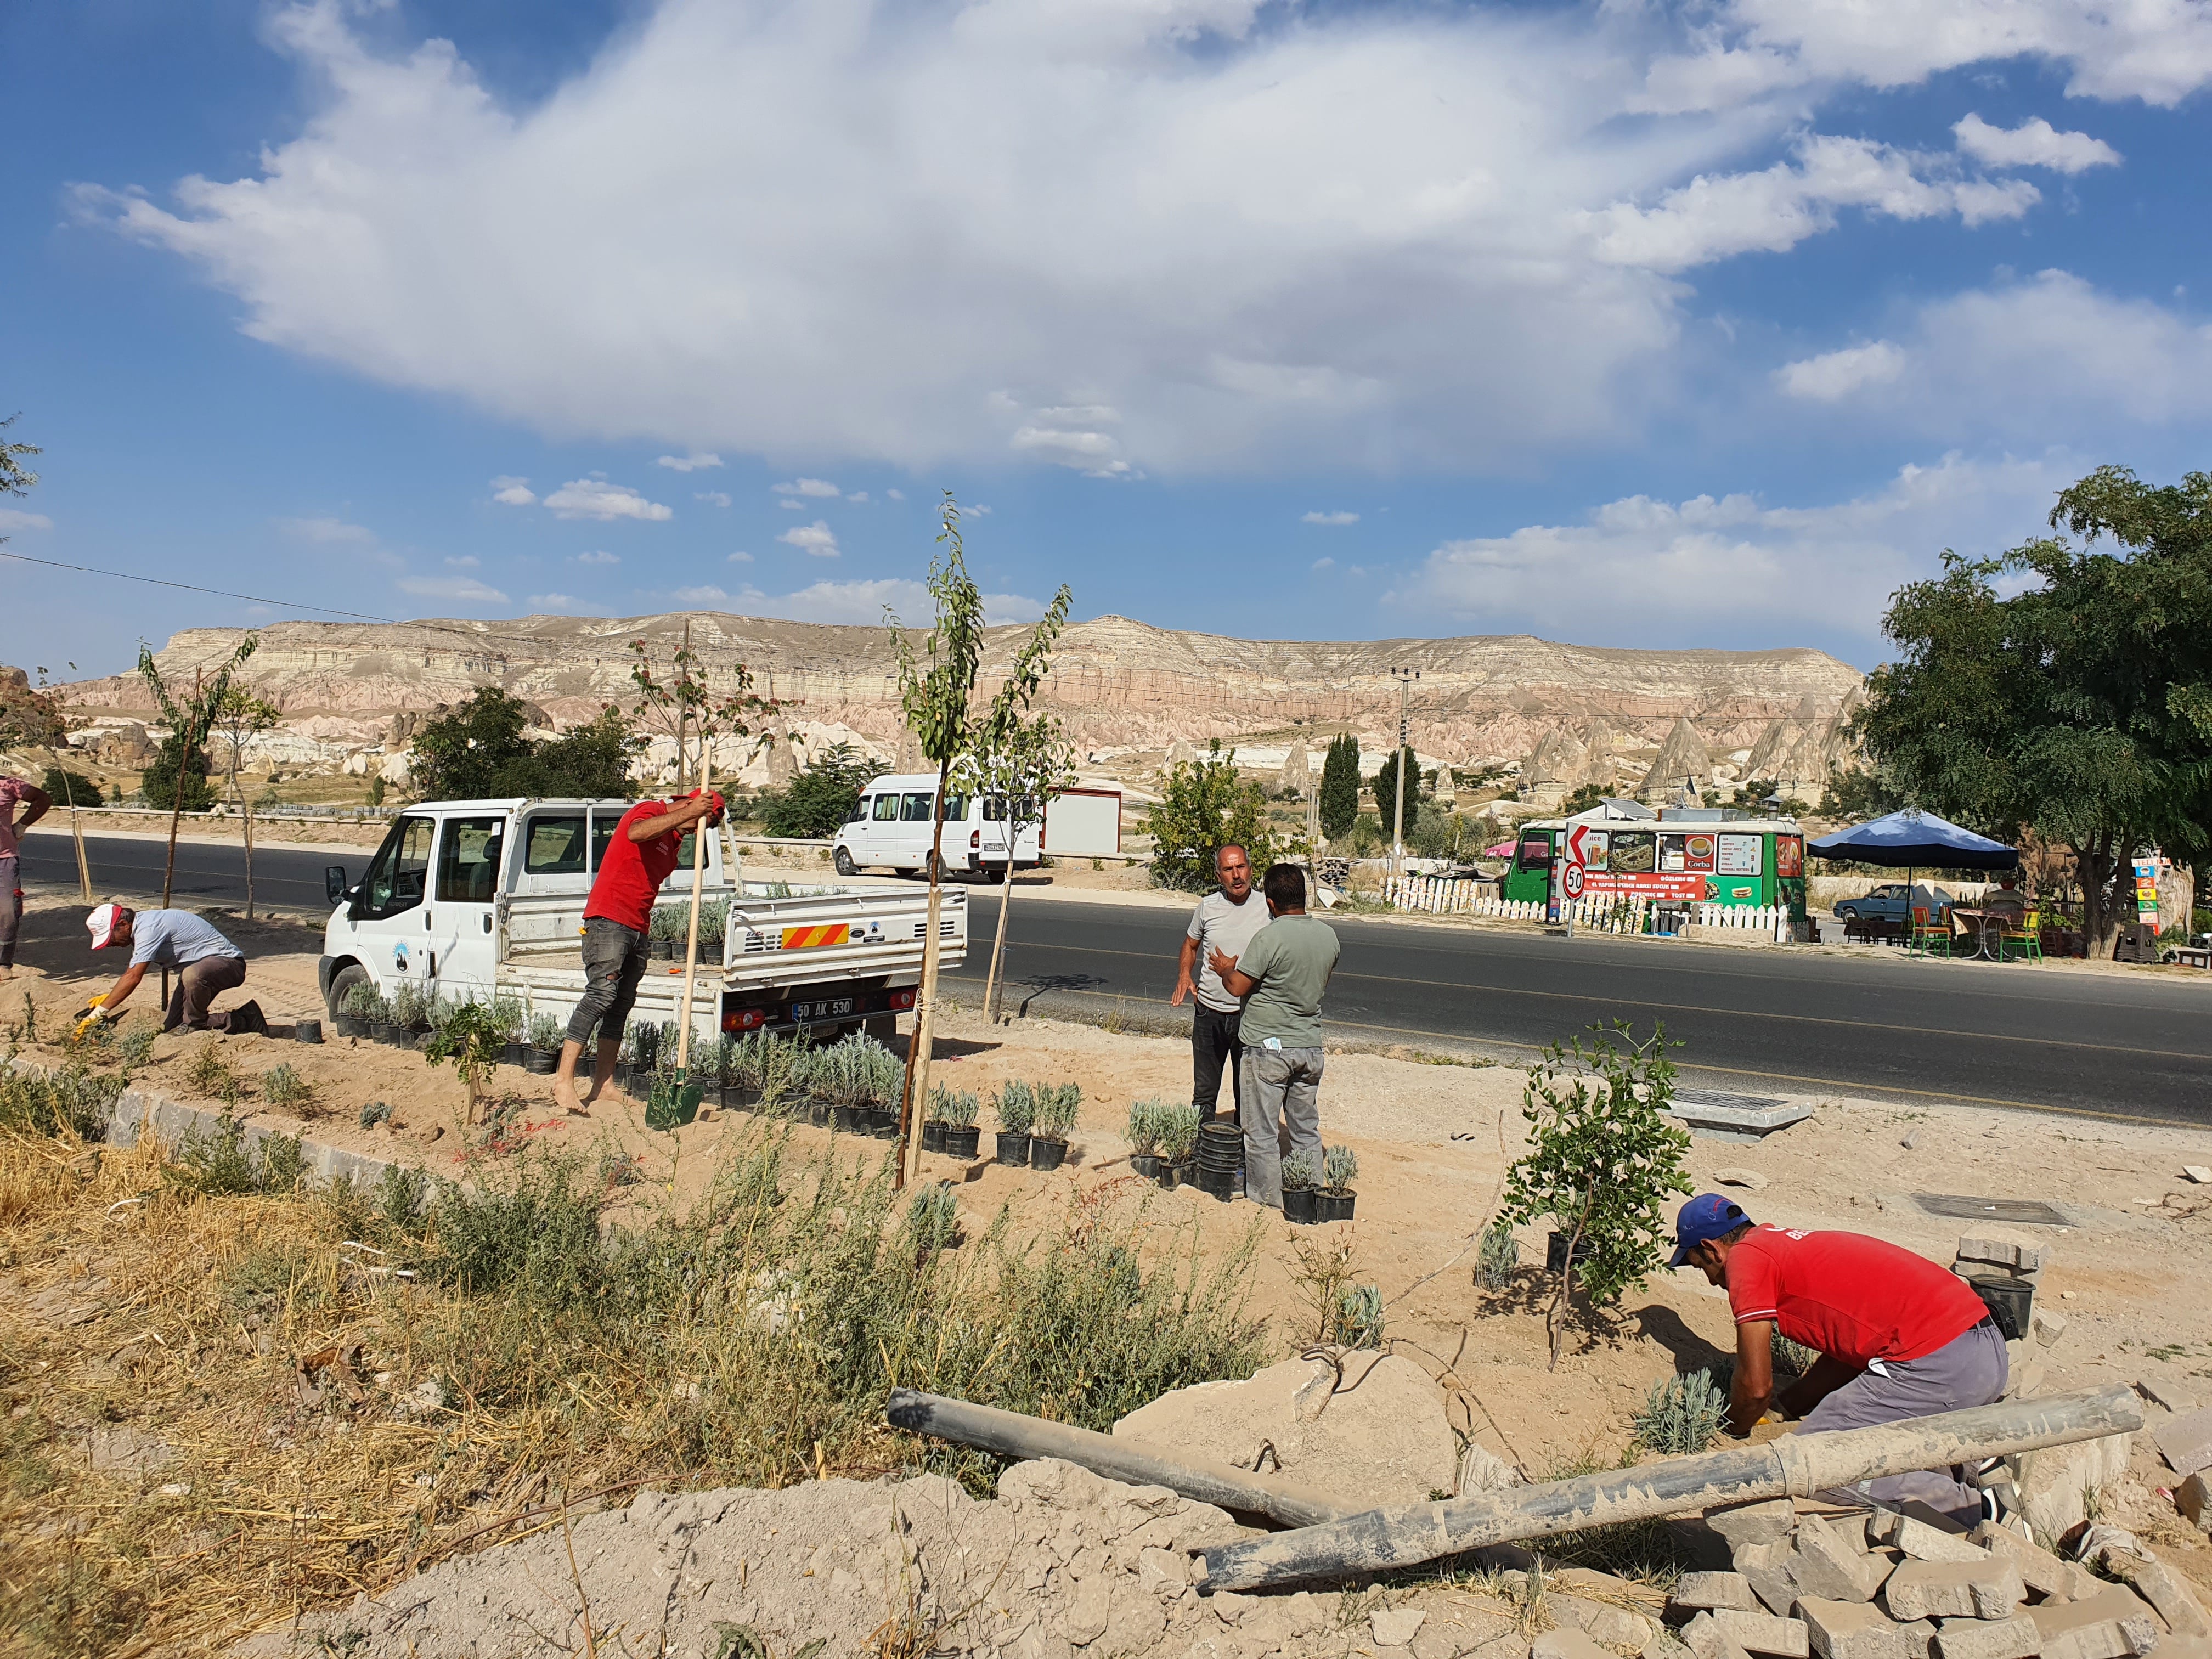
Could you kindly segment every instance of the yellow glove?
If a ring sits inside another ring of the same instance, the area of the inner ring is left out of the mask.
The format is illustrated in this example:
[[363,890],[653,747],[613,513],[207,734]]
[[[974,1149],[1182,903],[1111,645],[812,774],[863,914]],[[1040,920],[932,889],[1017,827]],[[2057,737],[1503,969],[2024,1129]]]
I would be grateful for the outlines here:
[[72,1035],[72,1041],[81,1040],[87,1030],[103,1018],[101,1010],[106,998],[104,994],[92,999],[86,1012],[76,1025]]

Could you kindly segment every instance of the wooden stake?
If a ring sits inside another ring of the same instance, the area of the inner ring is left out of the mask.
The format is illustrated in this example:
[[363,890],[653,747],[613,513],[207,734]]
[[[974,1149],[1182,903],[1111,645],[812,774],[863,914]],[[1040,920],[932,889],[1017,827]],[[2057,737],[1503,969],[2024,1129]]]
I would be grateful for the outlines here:
[[[681,1008],[677,1063],[679,1073],[688,1066],[691,1037],[701,902],[708,835],[712,833],[702,817],[695,825],[693,875]],[[711,757],[702,734],[700,790],[702,798],[709,787]]]

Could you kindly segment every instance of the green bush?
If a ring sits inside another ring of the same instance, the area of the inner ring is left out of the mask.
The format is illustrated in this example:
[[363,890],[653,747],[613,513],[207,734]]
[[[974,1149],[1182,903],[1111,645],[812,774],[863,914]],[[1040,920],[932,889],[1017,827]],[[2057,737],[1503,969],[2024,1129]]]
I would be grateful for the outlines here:
[[1317,1188],[1321,1182],[1321,1172],[1314,1153],[1301,1151],[1282,1159],[1280,1169],[1281,1187],[1285,1191],[1305,1191]]
[[1188,1161],[1194,1153],[1200,1121],[1200,1109],[1189,1103],[1164,1103],[1160,1115],[1158,1136],[1159,1156],[1173,1164]]
[[863,787],[878,772],[874,763],[847,743],[839,743],[821,752],[781,791],[763,792],[757,800],[765,834],[774,837],[817,838],[830,836],[849,818]]
[[392,1017],[391,1003],[374,982],[363,981],[349,988],[342,1009],[349,1016],[377,1023],[390,1023]]
[[980,1099],[975,1092],[952,1090],[942,1085],[932,1084],[927,1121],[953,1127],[967,1127],[975,1124],[980,1115]]
[[1036,1119],[1037,1105],[1033,1085],[1017,1079],[1002,1085],[995,1104],[995,1110],[1000,1129],[1008,1134],[1021,1135],[1030,1133]]
[[264,1072],[261,1086],[262,1097],[272,1107],[288,1109],[312,1102],[314,1093],[313,1087],[288,1063],[281,1063]]
[[533,1048],[542,1050],[558,1050],[566,1040],[564,1024],[548,1013],[534,1013],[529,1017],[527,1023],[528,1041]]
[[250,1142],[237,1119],[225,1114],[214,1129],[189,1128],[177,1143],[163,1176],[172,1187],[199,1196],[281,1195],[294,1193],[305,1181],[307,1164],[301,1139],[269,1133]]
[[1685,1455],[1705,1450],[1717,1436],[1728,1408],[1728,1396],[1708,1372],[1702,1370],[1661,1380],[1650,1390],[1644,1407],[1633,1417],[1636,1442],[1665,1455]]
[[1474,1271],[1475,1283],[1480,1289],[1494,1291],[1509,1288],[1519,1267],[1519,1249],[1510,1224],[1501,1220],[1492,1224],[1485,1232],[1478,1250]]
[[0,1129],[41,1136],[70,1136],[89,1140],[103,1139],[113,1106],[125,1085],[121,1075],[94,1072],[74,1060],[59,1071],[47,1074],[0,1066]]
[[1235,842],[1245,848],[1256,878],[1278,855],[1261,786],[1244,779],[1236,766],[1233,749],[1224,756],[1217,739],[1205,759],[1173,765],[1160,799],[1149,808],[1141,829],[1154,838],[1155,850],[1149,867],[1155,885],[1201,893],[1217,884],[1216,855],[1221,847]]
[[1056,1085],[1043,1084],[1032,1085],[1032,1096],[1036,1103],[1032,1133],[1048,1140],[1064,1141],[1071,1133],[1078,1119],[1082,1093],[1079,1085],[1071,1083]]
[[1358,1164],[1355,1153],[1348,1146],[1326,1147],[1322,1160],[1322,1172],[1325,1184],[1328,1190],[1340,1193],[1349,1189],[1358,1176]]
[[1371,1285],[1346,1287],[1340,1295],[1327,1340],[1334,1345],[1357,1349],[1379,1349],[1382,1344],[1384,1331],[1384,1307],[1380,1287]]
[[1126,1135],[1134,1156],[1152,1156],[1158,1152],[1163,1123],[1163,1112],[1168,1103],[1156,1098],[1133,1100],[1129,1109]]

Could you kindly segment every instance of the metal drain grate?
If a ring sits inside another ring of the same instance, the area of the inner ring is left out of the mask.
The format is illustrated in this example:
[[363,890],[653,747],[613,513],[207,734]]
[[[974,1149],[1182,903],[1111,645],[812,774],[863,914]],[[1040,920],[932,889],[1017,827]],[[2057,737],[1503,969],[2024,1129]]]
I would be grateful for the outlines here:
[[1787,1105],[1788,1102],[1782,1097],[1759,1097],[1708,1089],[1677,1089],[1673,1098],[1678,1105],[1722,1108],[1732,1110],[1761,1111]]
[[1912,1201],[1927,1213],[1944,1217],[2030,1225],[2070,1227],[2075,1224],[2066,1214],[2041,1200],[1998,1199],[1977,1196],[1915,1194]]

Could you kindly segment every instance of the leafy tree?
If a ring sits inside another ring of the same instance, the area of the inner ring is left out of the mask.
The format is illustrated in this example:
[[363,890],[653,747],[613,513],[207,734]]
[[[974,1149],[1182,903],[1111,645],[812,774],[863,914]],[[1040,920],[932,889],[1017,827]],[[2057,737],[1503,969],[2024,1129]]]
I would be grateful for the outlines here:
[[803,771],[795,775],[784,791],[763,793],[761,804],[765,832],[773,836],[815,838],[830,836],[850,817],[862,787],[877,774],[874,763],[842,741],[817,754]]
[[529,707],[496,686],[484,686],[421,727],[410,748],[410,776],[418,799],[490,799],[499,793],[499,780],[506,767],[531,758],[533,745],[523,734],[531,720]]
[[244,855],[247,919],[254,917],[253,853],[252,803],[246,800],[238,781],[246,748],[253,738],[274,727],[281,718],[279,709],[235,683],[228,685],[214,703],[212,726],[223,738],[228,794],[240,809]]
[[2178,486],[2148,486],[2124,467],[2106,466],[2062,490],[2050,522],[2081,540],[2043,537],[1990,560],[1946,555],[1944,574],[1897,592],[1883,623],[1901,656],[1869,677],[1868,702],[1853,725],[1869,751],[1907,799],[2007,841],[2029,829],[2071,849],[2084,897],[2084,938],[2092,954],[2108,954],[2119,924],[2133,913],[2130,860],[2148,848],[2191,863],[2212,847],[2212,473],[2190,472]]
[[1522,1104],[1531,1149],[1508,1170],[1500,1217],[1516,1224],[1547,1218],[1567,1239],[1567,1260],[1547,1314],[1551,1369],[1555,1370],[1562,1352],[1570,1290],[1577,1284],[1591,1305],[1613,1302],[1662,1264],[1667,1198],[1692,1191],[1681,1158],[1690,1147],[1689,1133],[1665,1115],[1675,1075],[1661,1026],[1646,1043],[1637,1044],[1626,1023],[1614,1022],[1620,1046],[1599,1026],[1587,1049],[1578,1036],[1549,1046],[1527,1077]]
[[1419,820],[1423,778],[1413,750],[1407,746],[1386,757],[1373,780],[1372,792],[1384,834],[1389,836],[1396,822],[1396,783],[1401,763],[1406,768],[1407,781],[1404,801],[1403,832],[1410,837]]
[[1261,786],[1243,778],[1236,765],[1233,750],[1224,754],[1216,738],[1205,758],[1172,766],[1162,798],[1149,808],[1141,829],[1155,839],[1150,872],[1156,885],[1200,893],[1217,883],[1216,857],[1219,848],[1232,842],[1243,846],[1255,872],[1263,872],[1277,854]]
[[[39,476],[22,466],[19,458],[42,453],[38,446],[0,441],[0,497],[25,495],[40,482]],[[10,427],[19,416],[12,416],[0,422],[0,431]],[[0,536],[0,543],[8,539]]]
[[1832,778],[1822,793],[1821,815],[1841,822],[1856,823],[1887,815],[1906,805],[1904,799],[1877,768],[1855,767]]
[[1347,833],[1358,816],[1359,801],[1359,749],[1357,737],[1348,732],[1332,739],[1326,754],[1319,793],[1318,810],[1322,834],[1334,839]]
[[500,795],[621,799],[631,794],[630,763],[645,744],[619,709],[610,703],[597,718],[555,738],[533,743],[527,755],[507,762],[497,773],[495,793]]
[[180,700],[168,687],[149,647],[142,641],[138,667],[170,729],[154,764],[141,778],[151,803],[171,805],[172,817],[167,848],[162,904],[165,908],[171,899],[179,818],[189,794],[198,802],[191,810],[204,810],[213,799],[207,790],[207,744],[220,707],[235,673],[258,647],[258,635],[248,633],[211,675],[197,671],[191,692]]
[[217,796],[210,781],[211,768],[204,750],[195,750],[187,759],[184,754],[184,738],[175,734],[164,738],[142,773],[141,787],[149,807],[169,807],[180,811],[205,811],[214,805]]
[[899,1186],[918,1157],[928,1080],[936,1000],[942,872],[942,807],[952,765],[972,754],[978,737],[1011,709],[1027,710],[1046,672],[1054,643],[1065,626],[1073,596],[1065,585],[1016,653],[1000,691],[981,721],[972,706],[983,648],[986,626],[982,595],[966,569],[957,505],[949,490],[945,493],[938,544],[945,550],[933,561],[927,584],[937,616],[918,657],[914,641],[888,606],[884,613],[896,662],[902,712],[923,752],[939,769],[928,871],[930,883],[923,969],[901,1109],[902,1149],[896,1176]]
[[49,765],[45,769],[41,787],[56,804],[65,805],[99,805],[103,799],[100,785],[89,776],[57,765]]
[[469,1000],[449,1011],[422,1049],[427,1062],[434,1066],[450,1061],[466,1087],[468,1096],[467,1122],[474,1125],[483,1085],[493,1078],[507,1038],[506,1024],[487,1003]]
[[1608,792],[1606,786],[1593,782],[1582,784],[1565,798],[1561,809],[1564,814],[1570,816],[1591,810],[1601,804]]

